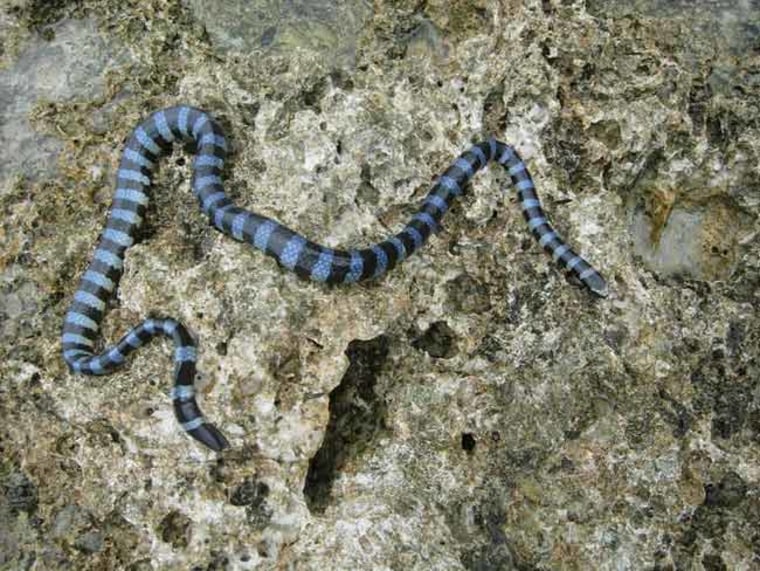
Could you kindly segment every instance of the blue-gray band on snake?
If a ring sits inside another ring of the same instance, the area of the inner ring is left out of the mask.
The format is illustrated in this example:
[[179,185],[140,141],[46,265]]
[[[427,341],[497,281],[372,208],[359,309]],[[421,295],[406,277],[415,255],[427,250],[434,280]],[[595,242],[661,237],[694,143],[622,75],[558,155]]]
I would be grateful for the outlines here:
[[227,145],[221,129],[206,112],[187,106],[178,106],[155,112],[135,129],[126,144],[117,175],[117,187],[106,225],[91,261],[81,280],[65,319],[62,337],[63,357],[73,372],[91,375],[109,374],[124,364],[129,354],[157,335],[169,336],[174,343],[174,385],[172,393],[175,414],[183,429],[194,438],[217,452],[230,445],[215,426],[204,419],[195,399],[194,383],[197,356],[195,340],[182,324],[172,319],[147,319],[132,329],[116,344],[102,351],[95,350],[107,302],[115,292],[123,270],[124,256],[144,218],[153,174],[160,158],[169,152],[174,142],[191,142],[195,147],[192,188],[203,210],[215,228],[236,240],[250,244],[277,260],[280,265],[303,277],[332,284],[351,283],[381,276],[419,249],[439,226],[444,215],[475,173],[493,159],[506,169],[518,193],[522,211],[531,232],[541,246],[560,266],[573,274],[594,294],[605,297],[607,289],[604,279],[592,266],[570,248],[550,225],[525,164],[512,147],[493,139],[475,145],[460,155],[435,183],[418,211],[401,231],[384,241],[363,249],[338,250],[317,244],[273,220],[234,205],[224,192],[221,179]]

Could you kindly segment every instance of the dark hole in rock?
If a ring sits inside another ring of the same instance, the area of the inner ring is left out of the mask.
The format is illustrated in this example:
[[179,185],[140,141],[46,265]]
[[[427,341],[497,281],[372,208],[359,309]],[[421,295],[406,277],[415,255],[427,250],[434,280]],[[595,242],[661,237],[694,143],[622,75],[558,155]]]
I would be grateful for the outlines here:
[[378,435],[385,427],[386,406],[374,390],[380,372],[388,356],[389,340],[385,335],[367,341],[352,340],[346,351],[350,364],[340,384],[330,393],[329,404],[330,417],[322,445],[310,462],[304,490],[307,505],[312,513],[323,513],[331,501],[333,483],[344,465],[370,447]]
[[230,503],[235,506],[240,506],[257,505],[263,502],[269,491],[268,486],[264,483],[251,478],[248,478],[235,489],[230,497]]
[[171,510],[161,521],[157,530],[163,542],[171,544],[174,548],[186,547],[189,541],[192,521],[187,516],[176,510]]
[[476,445],[476,441],[474,437],[471,433],[462,433],[461,438],[461,443],[462,449],[469,453],[473,452]]
[[246,513],[248,524],[255,529],[261,530],[266,527],[271,519],[272,513],[271,508],[267,505],[266,500],[269,494],[269,488],[266,483],[259,481],[254,478],[246,478],[232,493],[229,500],[232,505],[246,508]]
[[424,351],[434,358],[451,358],[457,353],[456,342],[456,337],[454,332],[445,321],[439,321],[434,323],[419,337],[411,343],[417,349]]

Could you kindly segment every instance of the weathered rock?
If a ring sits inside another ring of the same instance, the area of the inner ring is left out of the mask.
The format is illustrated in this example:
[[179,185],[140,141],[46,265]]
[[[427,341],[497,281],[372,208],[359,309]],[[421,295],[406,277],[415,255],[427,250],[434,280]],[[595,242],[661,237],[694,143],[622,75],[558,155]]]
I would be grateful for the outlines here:
[[36,131],[30,122],[30,115],[35,105],[47,101],[63,102],[78,99],[94,99],[102,93],[107,70],[125,62],[125,53],[120,45],[101,36],[92,20],[67,20],[49,27],[46,36],[28,44],[6,69],[0,69],[0,143],[4,151],[0,155],[0,193],[13,176],[36,179],[42,175],[52,176],[56,171],[56,158],[62,147],[61,141],[54,136]]
[[[201,2],[192,0],[44,2],[33,0],[0,8],[4,153],[0,165],[0,406],[1,428],[0,565],[7,568],[370,569],[750,569],[757,560],[760,480],[760,175],[758,9],[750,2],[578,1],[504,2],[435,0],[344,4]],[[493,134],[519,148],[556,227],[609,278],[611,297],[597,301],[565,280],[530,237],[504,173],[494,167],[477,176],[426,248],[376,284],[329,288],[301,281],[261,254],[210,229],[189,190],[190,162],[182,149],[163,161],[139,241],[128,252],[123,279],[103,325],[109,342],[147,315],[176,316],[199,337],[201,405],[234,445],[219,458],[198,447],[177,428],[168,397],[172,363],[168,345],[160,341],[137,353],[123,372],[90,379],[68,374],[58,352],[62,318],[106,216],[121,146],[134,125],[153,108],[180,102],[203,106],[225,126],[232,148],[225,184],[233,199],[331,246],[367,244],[403,225],[434,179],[470,143]]]

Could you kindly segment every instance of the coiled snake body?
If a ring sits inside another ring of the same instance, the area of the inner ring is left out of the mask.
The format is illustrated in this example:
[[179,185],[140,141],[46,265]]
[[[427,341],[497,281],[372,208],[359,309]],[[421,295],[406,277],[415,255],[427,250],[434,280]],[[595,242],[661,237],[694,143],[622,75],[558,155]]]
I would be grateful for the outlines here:
[[161,156],[167,154],[174,142],[191,142],[197,147],[193,168],[192,189],[213,226],[236,240],[248,243],[276,259],[280,265],[303,277],[332,284],[349,283],[379,277],[419,249],[436,229],[455,198],[460,195],[471,177],[491,160],[495,160],[507,170],[516,189],[528,227],[540,245],[560,266],[573,274],[595,295],[606,296],[606,282],[593,267],[571,249],[552,228],[542,208],[526,166],[512,147],[493,139],[475,145],[460,155],[435,183],[418,211],[401,231],[378,244],[362,249],[337,250],[314,243],[276,221],[234,205],[224,192],[221,176],[227,145],[220,127],[204,111],[186,106],[178,106],[155,112],[135,129],[127,142],[117,174],[117,187],[106,225],[91,261],[81,280],[65,318],[62,337],[63,357],[73,372],[91,375],[109,374],[125,363],[129,354],[156,336],[162,335],[171,338],[174,344],[174,386],[171,393],[175,414],[182,427],[189,435],[215,451],[229,447],[227,440],[215,426],[204,419],[195,399],[196,343],[185,326],[173,319],[147,319],[132,329],[113,346],[97,353],[96,344],[107,301],[114,294],[122,273],[125,252],[132,244],[145,215],[152,175]]

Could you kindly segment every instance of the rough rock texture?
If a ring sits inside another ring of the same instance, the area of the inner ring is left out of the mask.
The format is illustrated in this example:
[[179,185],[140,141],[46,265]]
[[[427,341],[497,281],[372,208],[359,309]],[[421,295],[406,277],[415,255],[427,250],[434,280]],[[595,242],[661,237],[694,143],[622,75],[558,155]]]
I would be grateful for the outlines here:
[[30,113],[34,105],[44,101],[64,101],[76,98],[94,98],[102,96],[105,73],[124,62],[123,49],[100,35],[92,20],[67,20],[49,28],[47,41],[27,43],[9,67],[0,70],[0,141],[3,151],[0,161],[0,185],[8,184],[6,177],[18,176],[37,179],[42,173],[52,177],[55,171],[55,158],[62,146],[60,139],[34,130],[30,124]]
[[[760,566],[760,124],[760,50],[757,3],[569,0],[424,2],[290,3],[270,14],[264,1],[237,13],[237,26],[219,26],[226,2],[13,0],[0,8],[3,105],[0,130],[4,143],[0,196],[0,567],[12,569],[466,569],[751,569]],[[493,133],[517,146],[528,162],[556,227],[608,276],[613,294],[598,301],[566,281],[530,239],[504,175],[496,167],[479,175],[425,250],[376,284],[331,289],[299,280],[262,255],[209,229],[189,192],[189,162],[180,149],[163,163],[140,242],[128,254],[125,275],[105,321],[104,336],[111,341],[147,314],[175,315],[199,335],[203,409],[230,437],[234,447],[218,457],[192,443],[176,426],[169,404],[170,351],[163,342],[140,351],[125,370],[102,379],[71,376],[58,355],[62,317],[106,216],[121,144],[137,121],[153,108],[182,102],[202,106],[222,121],[233,145],[226,186],[236,200],[330,245],[368,243],[402,225],[433,180],[468,143]],[[52,66],[44,79],[28,65]],[[362,26],[349,38],[344,19]]]

